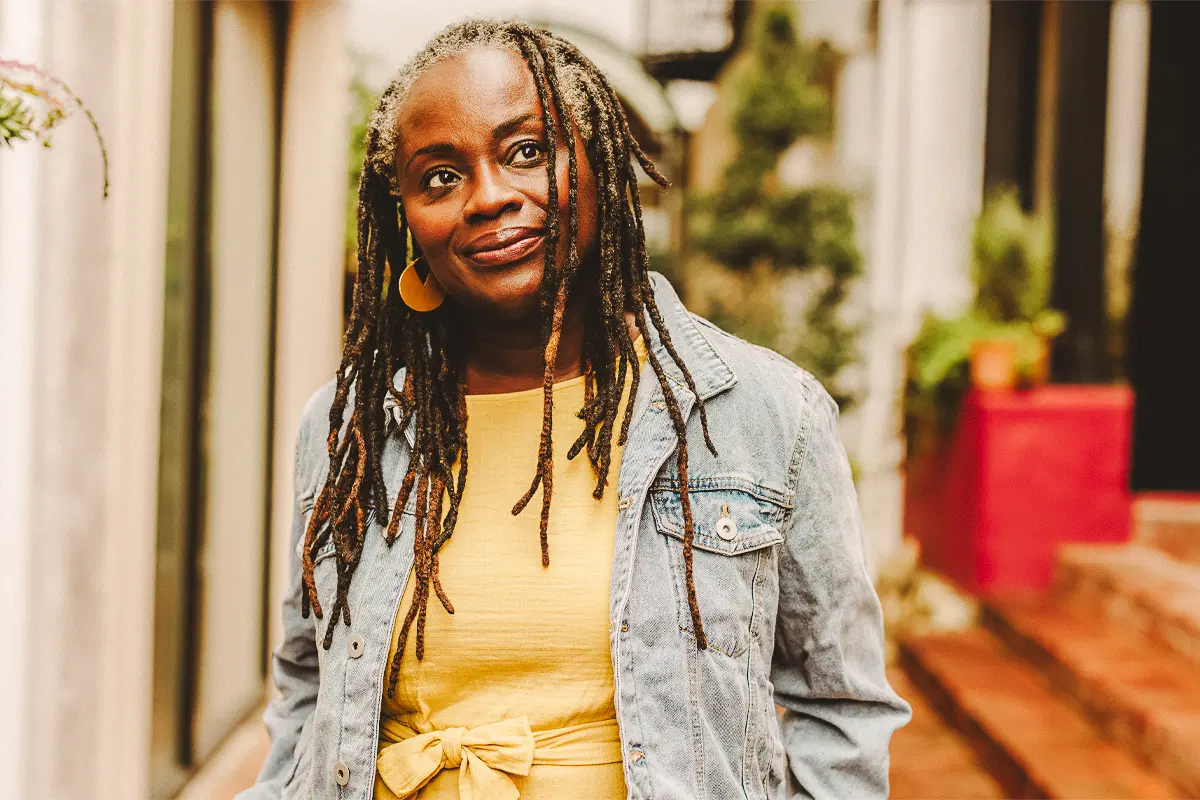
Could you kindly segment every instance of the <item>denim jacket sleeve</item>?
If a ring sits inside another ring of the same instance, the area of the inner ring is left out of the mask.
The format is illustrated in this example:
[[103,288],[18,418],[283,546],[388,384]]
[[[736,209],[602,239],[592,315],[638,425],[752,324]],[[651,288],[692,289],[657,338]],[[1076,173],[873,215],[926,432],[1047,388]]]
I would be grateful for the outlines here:
[[800,433],[793,459],[793,473],[798,483],[794,515],[780,557],[780,589],[775,647],[771,672],[777,704],[783,708],[781,727],[791,775],[792,797],[837,798],[887,798],[890,736],[910,719],[910,707],[891,689],[886,677],[881,607],[867,570],[863,534],[848,459],[837,435],[837,405],[815,381],[809,378]]
[[303,590],[300,557],[296,549],[304,533],[305,517],[300,500],[305,477],[301,467],[301,458],[306,446],[306,425],[302,425],[297,440],[297,454],[295,468],[295,498],[290,543],[289,581],[282,608],[283,622],[283,640],[272,656],[273,677],[279,694],[267,707],[263,719],[271,738],[271,746],[255,785],[236,796],[236,800],[277,800],[293,777],[302,754],[299,747],[302,729],[316,706],[319,683],[319,668],[316,648],[314,619],[301,616],[301,594]]

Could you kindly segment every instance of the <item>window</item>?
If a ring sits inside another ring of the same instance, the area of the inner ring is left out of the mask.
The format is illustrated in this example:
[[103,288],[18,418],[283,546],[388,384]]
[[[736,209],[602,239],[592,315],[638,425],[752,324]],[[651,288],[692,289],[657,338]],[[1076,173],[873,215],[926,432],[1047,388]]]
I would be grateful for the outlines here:
[[264,687],[267,551],[270,506],[279,76],[279,12],[268,3],[176,4],[164,322],[151,773],[154,796],[169,796],[262,699]]

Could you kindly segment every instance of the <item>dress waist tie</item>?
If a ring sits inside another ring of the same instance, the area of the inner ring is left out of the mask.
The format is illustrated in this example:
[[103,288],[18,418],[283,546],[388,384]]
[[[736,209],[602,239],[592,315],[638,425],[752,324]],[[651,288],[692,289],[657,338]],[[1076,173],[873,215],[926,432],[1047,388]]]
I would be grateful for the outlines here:
[[387,718],[381,719],[381,737],[384,741],[377,759],[379,777],[393,793],[404,800],[411,798],[443,769],[458,768],[460,800],[518,800],[520,794],[509,775],[526,776],[534,764],[590,766],[622,762],[622,754],[617,720],[612,719],[535,732],[531,731],[527,718],[522,716],[471,728],[457,727],[415,735],[406,727]]

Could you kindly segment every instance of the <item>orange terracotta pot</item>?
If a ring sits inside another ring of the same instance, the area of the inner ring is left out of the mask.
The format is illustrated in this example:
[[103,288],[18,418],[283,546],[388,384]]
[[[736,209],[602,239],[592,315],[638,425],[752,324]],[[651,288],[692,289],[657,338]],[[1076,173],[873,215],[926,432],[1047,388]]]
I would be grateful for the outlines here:
[[973,385],[983,391],[1002,391],[1014,389],[1017,382],[1017,342],[1007,339],[986,339],[977,341],[972,344],[970,356],[970,376]]

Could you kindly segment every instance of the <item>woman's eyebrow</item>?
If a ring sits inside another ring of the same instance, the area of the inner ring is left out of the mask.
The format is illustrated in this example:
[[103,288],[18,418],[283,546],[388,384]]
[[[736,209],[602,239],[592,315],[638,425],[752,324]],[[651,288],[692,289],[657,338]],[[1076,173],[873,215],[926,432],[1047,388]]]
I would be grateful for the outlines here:
[[[492,136],[494,141],[499,141],[507,137],[529,121],[538,119],[539,115],[533,111],[513,118],[497,125],[493,130]],[[412,154],[406,163],[405,170],[409,168],[414,160],[423,155],[434,154],[444,154],[453,153],[456,149],[454,145],[449,143],[433,143],[419,148]]]
[[434,154],[445,154],[454,152],[456,148],[451,143],[434,143],[417,149],[410,157],[406,163],[405,172],[410,168],[412,163],[421,155]]
[[502,123],[495,127],[492,134],[494,141],[499,141],[509,136],[527,122],[540,116],[535,113],[532,112],[520,115]]

